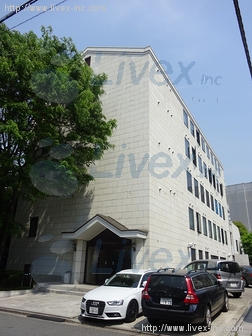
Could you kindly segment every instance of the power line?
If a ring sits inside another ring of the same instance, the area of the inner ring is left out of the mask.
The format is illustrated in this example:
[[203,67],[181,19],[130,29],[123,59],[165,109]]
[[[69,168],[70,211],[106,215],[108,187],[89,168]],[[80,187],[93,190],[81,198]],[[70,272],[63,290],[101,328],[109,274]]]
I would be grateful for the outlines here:
[[[12,11],[0,19],[0,23],[4,22],[6,20],[14,15],[15,15],[19,12],[30,6],[32,4],[38,1],[39,0],[31,0],[27,1],[27,2],[20,6],[16,6],[16,9]],[[8,6],[7,7],[15,8],[15,6],[13,5],[10,5]]]
[[[11,30],[31,20],[47,12],[48,11],[50,11],[52,9],[51,6],[45,10],[44,11],[39,13],[36,15],[35,15],[32,17],[16,25],[9,29]],[[69,0],[64,0],[60,2],[54,5],[53,4],[53,8],[58,6],[59,5]]]
[[252,78],[252,66],[249,51],[246,39],[245,32],[242,20],[242,17],[240,11],[238,0],[233,0],[235,9],[238,22],[241,35],[244,48],[247,60],[247,61],[251,76]]

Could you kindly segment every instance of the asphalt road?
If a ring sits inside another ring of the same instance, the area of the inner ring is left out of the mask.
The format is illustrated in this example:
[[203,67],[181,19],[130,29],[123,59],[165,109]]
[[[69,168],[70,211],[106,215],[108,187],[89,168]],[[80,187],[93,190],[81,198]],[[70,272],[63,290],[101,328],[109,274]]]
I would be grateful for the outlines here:
[[22,316],[14,314],[0,312],[0,335],[3,336],[119,336],[132,335],[136,336],[134,332],[120,332],[117,330],[103,329],[99,327],[98,328],[90,325],[77,324],[54,322],[32,318],[26,316]]

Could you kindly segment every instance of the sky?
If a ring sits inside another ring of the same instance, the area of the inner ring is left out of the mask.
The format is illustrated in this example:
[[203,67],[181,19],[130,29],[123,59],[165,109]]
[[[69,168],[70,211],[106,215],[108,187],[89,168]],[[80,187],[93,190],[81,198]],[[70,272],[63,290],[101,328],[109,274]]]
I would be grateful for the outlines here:
[[[23,34],[31,30],[41,37],[41,26],[52,26],[54,35],[60,37],[71,37],[79,52],[90,46],[127,47],[142,47],[151,46],[158,59],[170,63],[172,71],[169,76],[206,137],[224,168],[225,179],[226,185],[252,182],[252,143],[250,139],[252,122],[252,82],[242,42],[234,7],[233,0],[87,0],[68,0],[56,7],[61,0],[38,0],[36,3],[5,21],[8,28],[13,28]],[[251,0],[239,0],[239,4],[251,58],[252,58],[252,5]],[[0,18],[6,15],[28,0],[2,0],[0,4]],[[44,9],[35,6],[46,6],[52,10],[42,13]],[[213,80],[204,81],[205,76],[211,76]],[[39,15],[31,20],[34,15]]]

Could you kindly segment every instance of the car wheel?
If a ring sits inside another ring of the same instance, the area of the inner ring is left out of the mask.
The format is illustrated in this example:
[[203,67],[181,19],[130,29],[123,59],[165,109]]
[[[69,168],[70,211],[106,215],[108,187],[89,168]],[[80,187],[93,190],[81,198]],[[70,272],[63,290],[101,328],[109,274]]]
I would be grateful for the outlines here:
[[133,301],[130,301],[127,308],[126,317],[126,322],[131,322],[135,321],[138,314],[138,304],[136,300],[131,300]]
[[236,292],[234,293],[231,294],[236,298],[239,298],[240,297],[242,293],[240,292]]
[[207,305],[205,312],[205,316],[204,321],[202,325],[203,325],[203,331],[209,331],[211,328],[212,320],[210,307],[208,306]]
[[226,293],[224,298],[224,302],[222,310],[224,312],[228,312],[229,308],[229,299],[227,293]]
[[159,320],[158,319],[148,318],[147,317],[148,322],[152,325],[159,325]]

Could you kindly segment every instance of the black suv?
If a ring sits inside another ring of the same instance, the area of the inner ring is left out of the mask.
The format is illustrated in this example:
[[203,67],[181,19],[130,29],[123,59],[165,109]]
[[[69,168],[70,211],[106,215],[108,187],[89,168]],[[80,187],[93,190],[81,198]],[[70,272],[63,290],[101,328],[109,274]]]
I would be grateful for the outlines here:
[[150,324],[154,325],[158,325],[161,320],[172,321],[194,324],[202,324],[204,331],[210,330],[213,316],[221,310],[227,312],[229,308],[229,301],[227,291],[219,281],[211,274],[205,271],[174,270],[166,270],[153,273],[149,278],[142,293],[142,305],[143,315],[146,316]]

